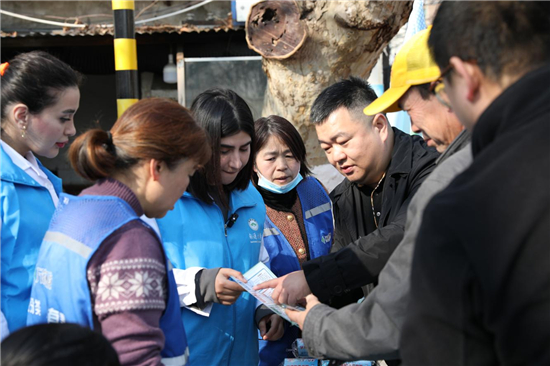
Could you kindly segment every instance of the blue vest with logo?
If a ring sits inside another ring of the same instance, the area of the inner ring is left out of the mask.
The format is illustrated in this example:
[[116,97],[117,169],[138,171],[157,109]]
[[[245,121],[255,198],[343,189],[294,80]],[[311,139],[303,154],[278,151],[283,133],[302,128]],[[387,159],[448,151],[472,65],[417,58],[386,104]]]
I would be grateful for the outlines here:
[[[115,231],[124,225],[139,218],[127,202],[117,197],[109,196],[84,196],[78,197],[62,194],[48,230],[43,240],[38,259],[27,318],[27,325],[42,323],[61,322],[77,323],[93,329],[92,306],[86,272],[88,262],[104,240]],[[163,363],[170,365],[185,365],[188,357],[187,341],[180,315],[179,301],[175,281],[169,264],[167,261],[168,297],[165,310],[160,320],[160,326],[165,336],[165,346],[161,353]],[[141,221],[145,227],[149,227]]]
[[[178,201],[173,209],[164,218],[157,220],[164,246],[169,259],[176,269],[186,269],[193,267],[214,268],[221,267],[234,269],[244,273],[258,263],[266,211],[261,195],[250,183],[245,190],[232,190],[229,199],[229,215],[236,213],[238,217],[231,227],[226,227],[222,212],[216,204],[207,204],[187,192]],[[244,291],[234,304],[230,306],[213,303],[209,316],[200,315],[186,308],[182,309],[182,319],[189,335],[190,366],[256,366],[258,362],[258,346],[257,329],[254,322],[256,299]]]
[[[4,149],[0,147],[0,214],[2,222],[1,233],[1,292],[1,309],[7,319],[9,331],[13,332],[26,325],[26,311],[28,306],[35,268],[41,243],[55,209],[50,193],[14,163]],[[61,180],[44,167],[37,158],[38,165],[51,182],[57,194],[61,193],[62,189]]]
[[[301,205],[304,225],[308,242],[309,253],[311,259],[328,254],[331,248],[334,231],[331,199],[323,187],[315,178],[307,177],[296,188]],[[280,277],[294,271],[301,270],[301,266],[294,250],[286,238],[267,216],[264,231],[264,245],[270,257],[270,267],[274,274]],[[292,326],[287,328],[282,338],[275,342],[260,340],[260,365],[270,365],[277,366],[282,363],[284,357],[294,357],[287,351],[291,348],[292,342],[299,336],[299,327]]]

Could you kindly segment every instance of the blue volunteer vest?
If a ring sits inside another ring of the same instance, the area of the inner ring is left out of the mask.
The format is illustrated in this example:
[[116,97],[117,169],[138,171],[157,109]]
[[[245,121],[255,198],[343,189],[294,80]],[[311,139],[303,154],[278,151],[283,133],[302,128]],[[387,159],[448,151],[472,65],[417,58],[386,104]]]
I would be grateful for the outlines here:
[[[219,207],[215,204],[207,204],[186,192],[164,218],[157,220],[167,255],[176,269],[187,269],[193,267],[214,268],[221,267],[234,269],[244,273],[258,263],[266,211],[262,198],[253,185],[249,184],[245,190],[233,190],[230,195],[229,214],[238,213],[238,218],[231,227],[225,227],[225,220]],[[258,362],[258,347],[257,328],[254,322],[256,299],[244,291],[234,304],[230,306],[213,303],[209,316],[200,315],[187,308],[182,308],[181,317],[188,333],[193,336],[189,338],[189,347],[190,351],[189,366],[256,366]]]
[[[36,262],[42,240],[55,210],[55,206],[48,191],[14,163],[4,149],[0,147],[0,208],[2,224],[1,231],[1,276],[1,309],[7,320],[9,329],[12,333],[26,325],[26,310],[29,305],[30,294],[34,276]],[[61,180],[44,167],[37,158],[38,166],[52,183],[57,194],[61,193],[62,189]]]
[[[332,209],[330,198],[322,186],[315,178],[307,177],[296,188],[301,205],[304,223],[311,259],[328,254],[331,248],[334,231]],[[294,271],[302,270],[299,261],[292,247],[286,238],[267,216],[264,228],[264,245],[269,254],[270,260],[270,267],[274,274],[280,277]],[[299,328],[291,326],[287,328],[282,338],[275,342],[260,340],[260,365],[270,365],[277,366],[282,363],[285,356],[292,357],[288,352],[293,342],[299,335]]]
[[[109,196],[87,196],[77,197],[61,193],[59,203],[43,241],[39,254],[27,317],[27,325],[42,323],[63,322],[77,323],[93,329],[92,307],[86,272],[88,262],[104,240],[116,230],[131,221],[139,219],[134,210],[121,198]],[[186,365],[188,356],[187,341],[183,325],[180,318],[180,312],[176,286],[169,262],[167,262],[168,287],[168,299],[164,313],[160,320],[160,326],[165,336],[165,346],[161,353],[165,365]]]

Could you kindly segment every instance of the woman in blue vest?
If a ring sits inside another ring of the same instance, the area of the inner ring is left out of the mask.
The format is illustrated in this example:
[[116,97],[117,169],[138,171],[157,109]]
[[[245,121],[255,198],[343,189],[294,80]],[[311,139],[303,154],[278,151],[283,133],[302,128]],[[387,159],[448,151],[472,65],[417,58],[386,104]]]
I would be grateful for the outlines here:
[[[233,276],[242,280],[242,274],[258,263],[261,256],[266,260],[262,245],[263,224],[265,219],[265,207],[261,197],[250,181],[254,148],[254,122],[251,111],[245,101],[233,91],[224,89],[213,89],[204,92],[195,99],[191,108],[196,121],[208,131],[212,148],[212,156],[208,164],[192,178],[189,188],[166,217],[157,221],[167,254],[173,265],[182,309],[182,318],[189,335],[190,365],[256,366],[258,362],[258,340],[255,320],[256,300],[228,277]],[[282,321],[277,315],[267,315],[261,320],[263,324],[269,323],[271,330],[263,335],[268,339],[274,339],[282,335]]]
[[176,285],[159,237],[140,217],[161,218],[171,209],[187,187],[190,179],[199,165],[205,163],[211,154],[205,131],[196,124],[186,109],[176,102],[165,99],[152,98],[139,101],[127,109],[108,132],[98,129],[91,130],[78,137],[69,150],[70,163],[79,175],[95,183],[78,196],[62,195],[40,249],[28,312],[28,324],[63,322],[79,323],[102,333],[111,343],[117,352],[122,365],[185,365],[188,357],[187,342],[180,314]]
[[64,62],[44,52],[34,51],[21,54],[0,66],[1,90],[1,146],[0,169],[1,185],[0,190],[1,238],[1,311],[5,315],[9,330],[13,332],[25,325],[36,261],[42,239],[47,229],[62,189],[61,180],[42,165],[36,156],[54,158],[69,143],[69,138],[75,134],[74,116],[79,106],[79,93],[80,75]]
[[[279,277],[299,269],[305,261],[330,253],[334,231],[331,201],[325,189],[317,179],[311,177],[306,158],[306,150],[301,136],[291,123],[282,117],[272,116],[258,119],[255,124],[256,150],[253,180],[265,202],[267,214],[264,230],[264,245],[269,255],[271,270]],[[291,326],[286,328],[284,336],[276,342],[267,342],[260,339],[260,365],[279,366],[285,357],[293,357],[290,351],[292,343],[300,334],[299,328]]]

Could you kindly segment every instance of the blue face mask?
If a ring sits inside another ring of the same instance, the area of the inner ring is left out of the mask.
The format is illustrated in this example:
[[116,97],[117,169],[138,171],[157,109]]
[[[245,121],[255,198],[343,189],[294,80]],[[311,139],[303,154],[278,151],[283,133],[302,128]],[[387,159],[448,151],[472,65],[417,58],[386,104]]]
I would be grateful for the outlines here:
[[303,177],[299,174],[290,182],[282,186],[280,186],[270,181],[264,177],[261,173],[257,172],[258,178],[258,186],[259,186],[273,193],[283,194],[287,193],[293,189],[302,181]]

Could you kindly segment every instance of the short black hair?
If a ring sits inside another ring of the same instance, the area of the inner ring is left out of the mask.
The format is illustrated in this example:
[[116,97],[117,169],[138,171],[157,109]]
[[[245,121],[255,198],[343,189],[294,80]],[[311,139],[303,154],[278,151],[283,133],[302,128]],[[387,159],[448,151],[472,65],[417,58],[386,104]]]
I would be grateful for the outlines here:
[[550,60],[550,2],[528,1],[443,1],[440,6],[434,20],[428,44],[439,67],[443,69],[448,66],[450,57],[456,56],[464,60],[475,59],[482,72],[493,81],[498,81],[505,75],[520,75],[539,67]]
[[425,84],[413,85],[409,88],[409,90],[413,89],[417,90],[423,100],[429,100],[433,94],[430,90],[431,83],[423,83]]
[[[229,203],[224,201],[224,190],[230,192],[234,189],[243,190],[249,186],[253,168],[253,158],[255,154],[254,121],[252,113],[246,102],[235,92],[229,89],[213,88],[199,94],[194,100],[191,107],[191,111],[197,123],[206,130],[209,136],[212,150],[212,157],[206,165],[191,178],[188,190],[196,197],[207,203],[212,203],[212,193],[218,194],[224,205]],[[249,135],[251,139],[249,160],[232,183],[224,187],[221,182],[220,155],[220,142],[222,138],[234,135],[242,131]]]
[[9,335],[1,344],[1,364],[5,366],[44,366],[48,365],[69,366],[75,365],[84,366],[120,366],[118,355],[110,343],[101,333],[79,325],[70,323],[45,323],[22,328]]
[[1,78],[1,118],[3,121],[6,116],[6,107],[13,103],[22,103],[28,107],[30,113],[35,115],[40,113],[44,109],[56,103],[58,99],[59,92],[71,87],[80,87],[82,80],[82,75],[74,70],[64,62],[44,51],[33,51],[20,54],[9,61],[8,67]]
[[[350,77],[334,84],[323,90],[315,100],[311,108],[310,117],[311,124],[321,124],[335,111],[343,106],[351,112],[356,112],[360,110],[361,116],[364,116],[363,109],[377,99],[377,95],[367,81],[356,77]],[[359,115],[359,113],[354,114]]]
[[[305,177],[311,174],[307,160],[306,148],[302,138],[298,131],[289,121],[282,117],[274,115],[271,116],[259,118],[255,123],[256,154],[254,156],[254,161],[256,158],[257,152],[263,148],[268,141],[269,137],[274,136],[287,145],[295,159],[300,163],[300,174]],[[252,179],[256,184],[258,179],[256,174],[252,174]]]

